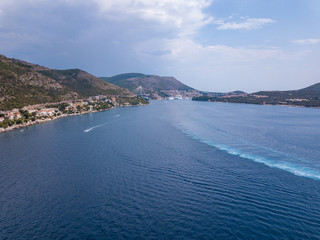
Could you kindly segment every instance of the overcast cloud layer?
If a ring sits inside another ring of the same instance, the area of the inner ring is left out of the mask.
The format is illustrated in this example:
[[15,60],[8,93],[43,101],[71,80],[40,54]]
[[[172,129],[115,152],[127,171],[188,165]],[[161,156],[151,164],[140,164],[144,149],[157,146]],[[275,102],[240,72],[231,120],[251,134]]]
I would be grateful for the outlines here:
[[98,76],[109,76],[127,72],[136,72],[172,76],[189,85],[200,90],[219,91],[245,90],[250,92],[260,90],[280,90],[301,88],[320,81],[320,30],[319,25],[320,0],[294,0],[290,1],[268,0],[154,0],[0,0],[0,54],[29,61],[56,69],[80,68]]

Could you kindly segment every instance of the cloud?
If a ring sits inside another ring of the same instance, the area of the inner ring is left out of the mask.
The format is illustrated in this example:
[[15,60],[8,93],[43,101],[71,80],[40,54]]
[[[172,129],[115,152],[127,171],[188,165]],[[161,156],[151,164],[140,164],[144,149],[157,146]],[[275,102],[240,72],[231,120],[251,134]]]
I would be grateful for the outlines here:
[[199,29],[212,21],[211,17],[206,15],[203,10],[211,4],[212,0],[156,0],[152,1],[148,0],[107,0],[109,1],[101,0],[93,0],[98,5],[101,15],[108,20],[113,20],[124,21],[138,19],[146,21],[150,23],[157,24],[158,27],[172,29],[178,32],[179,36],[187,36],[192,35],[198,31]]
[[277,22],[275,20],[266,18],[246,18],[244,21],[240,22],[227,22],[224,20],[217,20],[214,22],[216,25],[220,25],[216,28],[219,30],[240,30],[238,29],[252,30],[262,28],[264,25]]
[[150,51],[152,52],[144,51],[142,52],[148,55],[157,56],[162,56],[171,54],[171,50],[158,50],[154,51]]
[[301,45],[314,45],[320,43],[320,39],[316,39],[314,38],[312,39],[306,39],[294,40],[293,43]]
[[[284,50],[279,47],[253,46],[237,46],[210,44],[211,45],[204,45],[187,38],[177,38],[175,39],[155,39],[139,43],[136,47],[136,52],[146,64],[151,63],[157,66],[157,70],[163,74],[177,77],[178,79],[191,86],[203,90],[209,90],[209,85],[211,91],[227,91],[239,89],[250,91],[254,91],[278,85],[285,78],[286,74],[293,75],[290,66],[300,66],[296,69],[301,69],[300,64],[312,53],[307,51],[294,51]],[[165,54],[155,57],[153,52],[164,52]],[[287,87],[285,84],[280,87]]]
[[187,62],[198,62],[197,65],[202,61],[206,64],[237,63],[254,62],[269,59],[295,59],[299,56],[287,54],[285,54],[281,49],[273,47],[266,48],[260,47],[235,47],[224,45],[211,45],[205,46],[195,42],[193,40],[184,38],[178,38],[176,39],[169,39],[153,40],[141,43],[137,49],[140,54],[147,54],[157,52],[163,52],[167,54],[161,55],[165,61],[174,61],[182,63]]
[[[302,67],[307,55],[316,55],[314,65],[319,61],[315,51],[311,52],[301,51],[294,48],[292,52],[287,48],[267,46],[263,43],[255,43],[255,32],[250,38],[248,34],[245,41],[237,41],[237,31],[231,32],[226,39],[218,35],[225,35],[220,31],[212,31],[212,27],[222,30],[233,29],[241,29],[248,30],[257,29],[277,21],[267,18],[231,17],[227,19],[214,19],[213,12],[214,5],[209,7],[214,0],[54,0],[0,0],[0,52],[10,57],[20,58],[49,67],[61,69],[72,68],[80,68],[98,76],[108,76],[126,72],[140,72],[153,74],[174,76],[186,83],[196,88],[216,90],[231,90],[230,86],[240,89],[244,89],[243,82],[250,88],[262,88],[259,84],[272,81],[276,85],[279,80],[279,74],[283,74],[280,79],[288,79],[286,74],[292,72],[293,78]],[[317,43],[317,39],[297,40],[297,44]],[[271,37],[261,35],[263,40]],[[247,44],[258,44],[252,47]],[[297,64],[291,67],[289,63]]]

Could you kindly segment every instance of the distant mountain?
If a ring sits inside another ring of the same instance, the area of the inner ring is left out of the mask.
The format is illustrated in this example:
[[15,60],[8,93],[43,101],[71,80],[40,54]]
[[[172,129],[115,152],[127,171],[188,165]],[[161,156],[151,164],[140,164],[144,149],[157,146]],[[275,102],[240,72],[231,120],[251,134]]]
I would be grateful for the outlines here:
[[0,54],[0,110],[5,110],[15,108],[20,108],[27,105],[54,102],[62,101],[97,95],[110,95],[133,96],[131,92],[127,90],[106,82],[86,72],[79,69],[60,70],[56,70],[29,63],[25,61],[14,59],[10,59]]
[[122,74],[111,77],[101,77],[101,79],[121,87],[126,88],[135,93],[143,89],[144,93],[152,99],[159,99],[172,96],[181,95],[187,97],[196,90],[182,83],[173,77],[165,77],[153,75],[147,75],[139,73],[125,73],[127,74]]
[[235,91],[226,93],[228,95],[239,95],[248,94],[246,92],[238,90],[239,91]]
[[306,88],[299,90],[300,91],[320,91],[320,83],[316,83],[316,84],[310,86]]
[[313,85],[299,90],[283,91],[262,91],[249,94],[243,94],[232,96],[234,95],[210,96],[206,96],[196,97],[192,100],[201,101],[224,102],[239,103],[259,104],[282,105],[304,106],[306,107],[320,107],[320,83],[318,83]]
[[153,75],[147,75],[139,73],[125,73],[127,74],[122,74],[111,77],[101,77],[101,79],[118,86],[126,88],[132,91],[141,86],[145,89],[169,90],[192,90],[194,89],[182,83],[173,77],[164,77]]
[[253,93],[250,95],[262,95],[270,97],[279,99],[281,100],[289,98],[290,99],[296,98],[299,99],[309,99],[316,98],[320,97],[320,83],[316,83],[318,84],[315,84],[305,88],[297,90],[283,91],[262,91]]

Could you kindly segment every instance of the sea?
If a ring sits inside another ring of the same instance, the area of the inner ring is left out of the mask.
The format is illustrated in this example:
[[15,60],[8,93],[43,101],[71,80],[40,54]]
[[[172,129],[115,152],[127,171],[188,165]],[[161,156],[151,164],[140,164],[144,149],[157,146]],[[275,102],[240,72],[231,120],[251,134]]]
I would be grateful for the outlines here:
[[146,106],[118,108],[103,112],[68,117],[0,134],[0,239],[218,239],[320,239],[320,109],[223,103],[198,102],[189,100],[153,101]]

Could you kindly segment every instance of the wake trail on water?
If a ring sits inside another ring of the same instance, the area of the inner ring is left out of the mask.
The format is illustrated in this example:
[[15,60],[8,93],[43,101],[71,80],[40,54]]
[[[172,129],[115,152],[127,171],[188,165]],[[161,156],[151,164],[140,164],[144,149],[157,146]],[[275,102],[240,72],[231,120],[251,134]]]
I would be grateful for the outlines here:
[[98,125],[87,129],[82,132],[85,132],[86,133],[91,131],[96,128],[98,128],[107,124],[100,124],[102,125]]
[[[104,124],[97,125],[90,128],[84,130],[83,132],[87,133],[88,132],[92,131],[93,129],[101,127],[107,124],[108,123],[104,123]],[[118,115],[114,115],[113,117],[116,118],[120,117],[119,113]]]
[[[297,163],[296,161],[305,162],[305,160],[297,158],[281,152],[260,146],[260,150],[264,151],[268,150],[270,155],[274,157],[268,157],[260,155],[256,153],[248,152],[244,150],[225,144],[219,143],[211,139],[206,138],[198,135],[180,126],[176,126],[182,133],[191,138],[197,141],[204,143],[221,151],[227,152],[228,154],[240,157],[246,159],[251,160],[258,163],[262,163],[272,168],[277,168],[294,174],[294,175],[306,177],[311,178],[315,180],[320,180],[320,171],[316,169]],[[254,146],[258,150],[259,145],[252,143],[250,147]],[[291,162],[290,160],[295,160],[295,162]],[[246,145],[250,143],[246,141]]]

